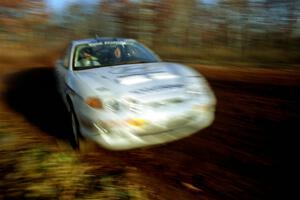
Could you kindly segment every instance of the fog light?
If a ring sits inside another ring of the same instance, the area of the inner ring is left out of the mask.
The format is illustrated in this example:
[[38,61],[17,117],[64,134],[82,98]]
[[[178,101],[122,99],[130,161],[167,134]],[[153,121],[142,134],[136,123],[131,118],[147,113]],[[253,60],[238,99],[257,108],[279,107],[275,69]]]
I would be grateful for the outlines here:
[[140,118],[132,118],[134,119],[129,119],[125,121],[130,125],[134,126],[139,127],[143,126],[145,124],[145,120],[144,120]]

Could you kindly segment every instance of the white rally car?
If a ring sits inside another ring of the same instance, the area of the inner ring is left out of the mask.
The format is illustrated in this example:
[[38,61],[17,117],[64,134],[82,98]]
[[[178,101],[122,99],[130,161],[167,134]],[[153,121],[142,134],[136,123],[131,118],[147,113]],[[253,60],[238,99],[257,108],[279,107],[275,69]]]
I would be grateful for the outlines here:
[[105,148],[115,150],[123,150],[170,142],[190,135],[208,126],[213,122],[216,100],[213,93],[204,77],[194,70],[184,65],[166,62],[162,62],[159,57],[146,47],[132,39],[116,38],[98,38],[72,41],[63,59],[56,62],[56,72],[59,89],[70,114],[73,132],[76,143],[79,147],[79,135],[91,139]]

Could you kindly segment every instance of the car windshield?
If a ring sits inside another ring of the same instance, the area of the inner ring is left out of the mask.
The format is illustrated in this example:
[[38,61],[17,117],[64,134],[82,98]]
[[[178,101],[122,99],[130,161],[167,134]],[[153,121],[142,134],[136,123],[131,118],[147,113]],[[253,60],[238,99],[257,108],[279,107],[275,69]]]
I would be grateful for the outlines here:
[[109,66],[118,65],[128,64],[157,62],[160,61],[159,57],[154,53],[146,47],[139,43],[134,41],[106,41],[102,42],[78,45],[75,50],[75,53],[73,66],[74,70],[78,70]]

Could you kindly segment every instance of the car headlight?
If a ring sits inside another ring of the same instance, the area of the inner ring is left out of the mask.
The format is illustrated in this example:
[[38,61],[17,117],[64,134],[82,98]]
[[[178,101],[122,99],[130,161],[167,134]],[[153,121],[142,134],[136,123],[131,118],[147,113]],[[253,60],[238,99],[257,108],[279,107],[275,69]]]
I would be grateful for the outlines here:
[[208,92],[208,87],[207,83],[204,79],[200,78],[196,77],[198,78],[193,78],[187,82],[186,87],[186,92],[191,95],[194,96],[198,96],[209,93]]
[[95,97],[89,97],[85,99],[85,103],[91,107],[95,109],[101,109],[103,108],[103,104],[101,100],[99,98]]
[[124,97],[120,99],[122,100],[110,99],[108,99],[104,100],[104,104],[105,108],[106,108],[114,112],[120,111],[123,110],[129,110],[135,112],[139,112],[141,109],[141,103],[136,100],[132,98],[128,97]]
[[213,105],[213,106],[216,104],[216,100],[215,96],[210,87],[208,83],[204,78],[198,77],[194,77],[190,79],[186,85],[186,90],[187,94],[198,102],[201,106],[206,104]]
[[131,97],[126,96],[122,98],[122,103],[124,106],[125,107],[131,111],[136,112],[138,112],[142,110],[142,103],[139,101]]
[[116,112],[120,110],[121,109],[121,105],[120,102],[115,99],[108,99],[110,100],[106,100],[105,103],[105,107],[112,111]]
[[120,110],[120,104],[116,97],[114,95],[112,91],[104,87],[100,87],[96,89],[98,90],[96,91],[100,92],[99,96],[100,95],[103,102],[103,108],[107,109],[111,111],[115,112]]
[[186,88],[186,92],[191,95],[193,96],[197,96],[203,94],[203,91],[198,85],[194,84],[189,84]]

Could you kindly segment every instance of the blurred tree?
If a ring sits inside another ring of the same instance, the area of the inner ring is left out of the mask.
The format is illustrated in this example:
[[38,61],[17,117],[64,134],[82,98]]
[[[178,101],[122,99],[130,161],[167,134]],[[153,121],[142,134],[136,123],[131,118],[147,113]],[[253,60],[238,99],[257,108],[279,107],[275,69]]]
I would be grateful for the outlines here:
[[6,7],[13,8],[18,7],[22,2],[23,4],[24,0],[0,0],[0,3],[1,7]]
[[[45,1],[35,0],[0,0],[0,37],[10,41],[19,41],[32,42],[37,40],[36,44],[44,44],[39,41],[51,38],[51,45],[55,43],[58,45],[69,40],[88,37],[94,37],[96,33],[100,36],[115,37],[124,37],[135,38],[165,54],[165,57],[178,59],[178,55],[182,55],[180,59],[197,59],[202,58],[216,60],[240,60],[244,61],[263,60],[268,56],[270,61],[279,57],[275,55],[287,54],[295,59],[300,51],[300,0],[218,0],[213,3],[199,0],[102,0],[88,6],[82,2],[72,3],[62,12],[49,13],[46,8]],[[263,56],[272,51],[274,55],[270,55]]]
[[45,32],[42,30],[45,30],[45,26],[47,26],[49,14],[45,12],[45,6],[43,1],[33,0],[25,0],[9,1],[1,1],[0,10],[4,10],[6,12],[1,12],[0,25],[4,31],[8,33],[7,39],[11,39],[16,40],[20,39],[24,40],[32,40],[38,36],[45,37]]
[[134,32],[133,21],[135,18],[135,14],[133,10],[136,9],[131,2],[127,0],[103,0],[101,4],[99,4],[98,8],[95,14],[91,16],[90,20],[94,31],[100,33],[100,35],[113,36],[130,37],[134,37]]

